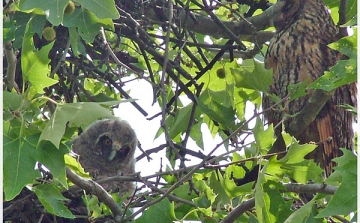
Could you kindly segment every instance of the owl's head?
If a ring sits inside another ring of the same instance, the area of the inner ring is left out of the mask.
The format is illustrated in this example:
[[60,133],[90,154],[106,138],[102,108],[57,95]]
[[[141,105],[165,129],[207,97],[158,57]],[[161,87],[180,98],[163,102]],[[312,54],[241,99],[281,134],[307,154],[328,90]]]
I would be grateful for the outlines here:
[[[134,131],[127,122],[119,120],[106,119],[104,120],[96,121],[87,128],[84,131],[80,136],[73,141],[73,151],[78,154],[80,158],[92,160],[93,164],[100,163],[116,163],[123,162],[130,159],[134,156],[135,149],[137,145],[137,139]],[[90,163],[84,166],[92,165]]]

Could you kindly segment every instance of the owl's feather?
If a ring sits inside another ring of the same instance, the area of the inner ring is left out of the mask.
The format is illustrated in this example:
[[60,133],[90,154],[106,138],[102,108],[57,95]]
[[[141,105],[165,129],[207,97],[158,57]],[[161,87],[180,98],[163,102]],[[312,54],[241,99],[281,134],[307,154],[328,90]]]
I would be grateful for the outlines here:
[[[74,139],[72,148],[75,153],[79,155],[79,161],[83,168],[96,180],[102,179],[115,176],[128,175],[135,173],[135,162],[134,155],[137,144],[137,140],[135,132],[127,122],[118,120],[105,119],[107,120],[103,120],[97,121],[90,125],[78,138]],[[113,192],[118,192],[122,197],[125,193],[134,191],[134,186],[132,182],[122,182],[114,181],[110,183],[102,184],[105,190]]]
[[[285,97],[289,94],[288,87],[295,84],[302,83],[310,84],[325,73],[324,72],[337,63],[340,54],[326,45],[335,41],[338,31],[324,3],[320,0],[282,0],[286,2],[283,8],[283,12],[274,23],[277,30],[276,35],[271,39],[265,60],[265,64],[266,68],[273,68],[273,83],[270,87],[269,94],[274,94],[281,98]],[[351,113],[341,106],[346,104],[355,105],[356,84],[348,84],[335,90],[334,95],[329,99],[316,118],[302,134],[298,138],[301,143],[315,142],[320,144],[312,156],[325,170],[328,176],[331,172],[331,168],[335,165],[330,160],[343,154],[339,148],[354,149],[353,140],[354,135],[352,127],[353,118]],[[312,92],[310,91],[308,95],[282,104],[283,110],[278,109],[266,111],[265,116],[269,122],[275,125],[284,120],[285,130],[291,121],[290,115],[294,115],[301,111]],[[268,108],[275,103],[265,96],[263,100],[264,109]],[[278,137],[281,131],[277,130]]]

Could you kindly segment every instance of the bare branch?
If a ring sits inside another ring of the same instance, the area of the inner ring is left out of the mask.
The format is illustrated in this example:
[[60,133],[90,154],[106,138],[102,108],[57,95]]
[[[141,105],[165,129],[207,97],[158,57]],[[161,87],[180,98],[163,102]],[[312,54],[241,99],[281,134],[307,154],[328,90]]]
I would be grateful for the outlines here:
[[[273,21],[280,13],[284,3],[280,1],[266,10],[260,15],[254,16],[238,22],[224,21],[220,22],[230,31],[236,35],[243,35],[250,36],[254,35],[254,26],[258,30],[263,30],[266,28],[271,26]],[[196,13],[191,13],[191,18],[194,18],[189,20],[186,10],[182,10],[179,14],[179,19],[182,24],[186,22],[186,26],[189,31],[193,31],[202,34],[211,36],[217,38],[232,38],[226,32],[215,23],[213,19]],[[151,18],[152,20],[160,22],[156,14],[153,10],[147,10],[145,16]],[[166,11],[170,9],[165,9],[165,15]]]
[[9,41],[4,44],[4,51],[7,61],[8,65],[7,67],[6,78],[7,86],[8,90],[12,91],[12,88],[15,88],[16,91],[19,91],[19,89],[15,81],[15,75],[17,58],[16,57],[13,50],[12,43]]
[[107,50],[110,55],[118,65],[123,67],[132,72],[141,76],[142,76],[144,72],[141,70],[135,70],[130,67],[121,61],[120,61],[111,48],[108,42],[107,41],[104,28],[102,26],[101,28],[101,32],[104,44],[105,45]]

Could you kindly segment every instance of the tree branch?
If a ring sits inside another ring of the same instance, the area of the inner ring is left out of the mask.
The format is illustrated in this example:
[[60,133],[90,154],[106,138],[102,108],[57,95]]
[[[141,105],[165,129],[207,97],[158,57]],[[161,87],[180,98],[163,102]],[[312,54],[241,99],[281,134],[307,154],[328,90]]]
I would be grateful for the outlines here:
[[[262,14],[248,18],[237,22],[225,21],[220,21],[228,30],[237,35],[243,38],[243,35],[248,36],[254,35],[253,27],[257,30],[263,30],[268,27],[272,26],[273,21],[281,12],[281,10],[285,3],[280,1],[267,9]],[[194,13],[190,13],[192,19],[188,19],[189,17],[187,10],[181,10],[178,15],[181,24],[183,24],[186,22],[186,26],[189,31],[193,31],[204,35],[208,35],[217,38],[231,38],[224,30],[215,23],[213,19],[200,14]],[[151,19],[156,22],[161,22],[154,11],[152,9],[145,11],[145,16]],[[170,13],[166,13],[169,9],[165,8],[164,14],[167,15]]]
[[334,91],[332,91],[328,92],[320,89],[316,89],[313,93],[308,100],[303,108],[300,112],[290,123],[286,131],[287,132],[296,138],[296,137],[300,136],[305,129],[313,122],[320,111],[328,100],[332,95]]
[[346,0],[341,0],[341,3],[339,5],[339,20],[338,24],[337,24],[339,28],[338,39],[339,39],[343,37],[348,36],[347,29],[347,27],[341,27],[341,25],[345,24],[347,21],[346,14],[347,16],[347,11],[348,1]]
[[7,89],[11,91],[14,87],[16,91],[19,91],[19,89],[15,81],[15,75],[17,58],[16,57],[13,50],[12,43],[9,41],[4,44],[4,53],[6,57],[8,65],[7,67],[6,78]]
[[73,182],[76,185],[90,193],[98,197],[99,201],[101,201],[109,207],[112,212],[114,216],[115,220],[121,218],[122,214],[122,213],[117,204],[111,196],[106,192],[102,186],[95,182],[91,180],[85,179],[79,176],[73,172],[68,168],[66,168],[66,174],[67,178]]

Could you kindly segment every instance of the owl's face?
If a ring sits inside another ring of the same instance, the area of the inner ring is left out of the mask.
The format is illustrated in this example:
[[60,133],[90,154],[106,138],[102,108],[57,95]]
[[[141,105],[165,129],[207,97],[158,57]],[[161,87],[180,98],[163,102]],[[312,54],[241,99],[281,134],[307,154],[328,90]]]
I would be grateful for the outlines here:
[[123,121],[106,119],[107,120],[96,121],[91,125],[77,138],[73,142],[73,151],[79,155],[79,160],[84,169],[94,175],[102,174],[109,176],[117,175],[117,173],[121,172],[125,174],[129,174],[133,172],[134,166],[134,154],[137,143],[137,139],[135,133],[128,123]]

